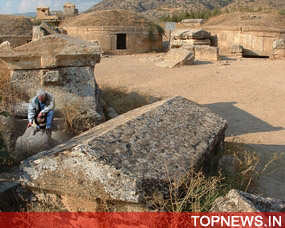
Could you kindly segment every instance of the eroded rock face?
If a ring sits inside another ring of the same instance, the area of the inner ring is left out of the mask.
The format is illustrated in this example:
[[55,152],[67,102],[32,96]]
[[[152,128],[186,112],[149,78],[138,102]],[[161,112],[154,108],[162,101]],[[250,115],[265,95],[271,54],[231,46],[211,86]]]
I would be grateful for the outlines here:
[[265,198],[233,189],[224,197],[219,197],[214,203],[212,209],[211,207],[211,211],[220,212],[284,212],[285,210],[285,201],[269,198]]
[[202,167],[206,159],[210,159],[223,142],[224,136],[227,125],[225,120],[213,113],[208,109],[181,97],[175,97],[170,99],[162,101],[128,112],[102,124],[72,139],[66,143],[44,152],[37,154],[23,162],[20,169],[21,183],[27,186],[31,186],[48,191],[90,200],[100,199],[121,201],[131,203],[140,203],[145,201],[146,197],[158,191],[164,194],[168,194],[168,178],[180,178],[192,167]]

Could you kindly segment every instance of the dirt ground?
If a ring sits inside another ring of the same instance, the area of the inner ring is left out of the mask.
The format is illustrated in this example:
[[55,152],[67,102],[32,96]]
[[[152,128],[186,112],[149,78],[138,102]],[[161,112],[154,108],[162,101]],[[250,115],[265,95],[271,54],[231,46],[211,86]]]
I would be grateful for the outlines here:
[[130,92],[145,93],[149,94],[155,97],[169,97],[177,95],[183,96],[196,102],[207,106],[228,120],[229,124],[229,128],[227,132],[228,137],[227,140],[236,139],[253,147],[265,161],[271,158],[275,152],[282,157],[274,164],[274,169],[269,169],[266,175],[263,175],[259,184],[259,189],[265,196],[269,196],[285,200],[285,60],[257,59],[231,59],[210,63],[204,63],[172,69],[158,67],[154,63],[158,58],[159,54],[138,54],[140,55],[116,56],[112,56],[107,58],[103,58],[100,64],[96,65],[95,73],[98,84],[115,87],[126,87]]

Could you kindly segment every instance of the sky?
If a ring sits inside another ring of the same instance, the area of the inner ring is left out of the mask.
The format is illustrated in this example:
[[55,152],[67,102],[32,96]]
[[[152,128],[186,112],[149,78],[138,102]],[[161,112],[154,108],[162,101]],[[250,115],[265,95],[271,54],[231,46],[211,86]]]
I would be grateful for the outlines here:
[[50,7],[51,10],[62,10],[65,2],[70,2],[75,3],[75,4],[79,10],[81,12],[89,8],[98,2],[100,0],[0,0],[0,14],[15,14],[31,12],[35,12],[37,7],[40,6],[46,6]]

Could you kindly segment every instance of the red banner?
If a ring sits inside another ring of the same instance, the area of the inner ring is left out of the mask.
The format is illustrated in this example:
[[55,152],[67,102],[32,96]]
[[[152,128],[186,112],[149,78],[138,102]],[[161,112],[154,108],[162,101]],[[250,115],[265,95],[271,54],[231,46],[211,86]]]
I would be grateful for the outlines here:
[[92,213],[71,213],[67,212],[49,213],[8,213],[2,212],[0,215],[0,228],[19,228],[65,228],[70,227],[95,228],[99,227],[106,228],[128,228],[132,227],[147,228],[157,228],[204,227],[251,227],[255,228],[260,227],[268,228],[273,227],[280,227],[285,228],[285,213],[177,213],[155,212],[149,212],[133,213],[129,212],[115,213],[100,212]]

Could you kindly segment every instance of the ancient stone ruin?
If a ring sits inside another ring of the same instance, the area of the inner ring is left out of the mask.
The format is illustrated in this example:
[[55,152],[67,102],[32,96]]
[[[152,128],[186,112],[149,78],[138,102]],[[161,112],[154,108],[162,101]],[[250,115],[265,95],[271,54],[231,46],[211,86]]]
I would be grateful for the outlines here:
[[277,58],[284,57],[284,52],[281,51],[279,54],[275,54],[274,44],[284,37],[285,33],[284,29],[265,27],[267,28],[256,26],[203,26],[204,29],[211,32],[211,34],[216,35],[218,40],[218,46],[222,55],[231,55],[232,53],[233,47],[242,46],[243,48],[243,56],[262,56],[273,57]]
[[189,30],[178,30],[174,32],[173,37],[171,43],[171,48],[182,48],[193,51],[195,56],[195,60],[204,61],[217,61],[219,58],[219,50],[216,46],[211,46],[211,34],[208,32],[204,30],[200,29],[193,29]]
[[163,30],[157,25],[156,25],[149,20],[135,13],[125,10],[104,10],[100,11],[96,11],[79,15],[79,16],[66,20],[59,26],[66,31],[68,35],[85,40],[98,42],[106,54],[126,54],[147,52],[162,49],[162,40]]
[[[57,34],[55,35],[46,36],[41,39],[13,49],[1,51],[0,58],[7,66],[10,71],[10,76],[11,84],[19,91],[23,91],[27,96],[31,98],[35,96],[37,91],[41,88],[50,93],[55,97],[56,103],[56,111],[59,117],[63,115],[63,110],[69,105],[74,105],[82,114],[79,118],[92,118],[92,124],[96,124],[100,123],[105,119],[100,104],[98,87],[95,80],[94,73],[94,68],[95,64],[100,62],[100,49],[97,45],[63,35]],[[19,148],[26,148],[34,153],[39,151],[31,149],[32,145],[26,145],[20,144]],[[29,140],[24,139],[23,142],[28,142]],[[24,149],[23,153],[29,152]],[[15,156],[18,157],[18,151]]]
[[95,203],[92,212],[97,210],[96,202],[111,202],[113,210],[131,211],[136,210],[147,210],[148,200],[157,191],[163,194],[169,194],[169,179],[183,177],[191,167],[201,168],[223,147],[225,131],[227,127],[227,122],[209,110],[182,97],[174,97],[169,99],[157,102],[128,112],[102,124],[72,139],[66,143],[33,156],[23,162],[16,176],[22,176],[19,180],[22,186],[58,194],[64,196]]
[[58,34],[63,33],[65,32],[57,28],[56,29],[48,25],[47,23],[43,22],[38,26],[33,26],[33,36],[32,40],[35,41],[40,39],[45,36],[50,35]]

